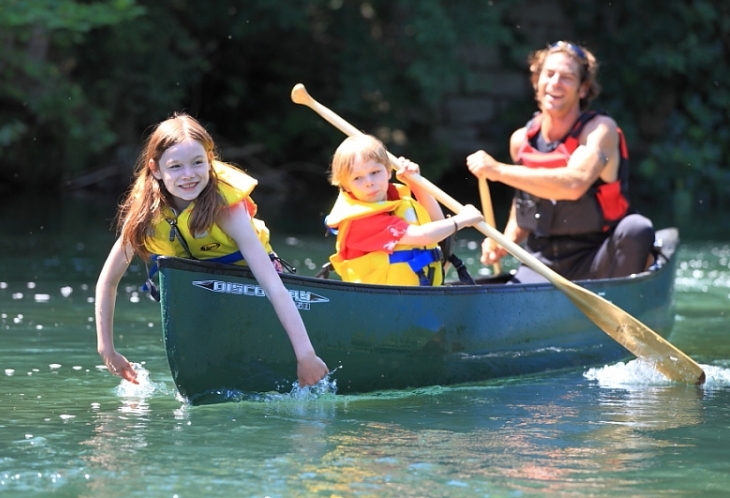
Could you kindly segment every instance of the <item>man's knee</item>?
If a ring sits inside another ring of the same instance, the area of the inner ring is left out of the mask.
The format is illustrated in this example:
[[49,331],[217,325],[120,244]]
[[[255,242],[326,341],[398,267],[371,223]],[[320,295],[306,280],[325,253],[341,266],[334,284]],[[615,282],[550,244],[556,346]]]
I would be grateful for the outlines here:
[[623,262],[621,272],[627,274],[639,272],[644,270],[653,263],[652,250],[655,238],[655,231],[651,222],[648,218],[637,214],[633,214],[628,216],[621,221],[617,227],[613,235],[614,239],[614,247],[617,253],[621,254],[620,258]]
[[624,218],[618,225],[614,233],[614,237],[619,244],[627,243],[639,247],[645,247],[648,252],[654,244],[655,232],[651,221],[647,218],[641,215],[633,214]]

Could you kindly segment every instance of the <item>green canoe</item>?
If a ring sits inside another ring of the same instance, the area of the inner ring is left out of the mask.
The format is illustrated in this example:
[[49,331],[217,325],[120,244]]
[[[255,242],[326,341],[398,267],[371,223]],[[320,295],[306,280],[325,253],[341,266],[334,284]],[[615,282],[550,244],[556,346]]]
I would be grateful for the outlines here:
[[[598,328],[551,284],[504,284],[502,278],[486,279],[473,286],[458,284],[427,288],[354,284],[282,273],[282,279],[300,311],[316,352],[332,370],[338,394],[478,382],[489,379],[610,363],[630,357],[629,353]],[[159,258],[163,333],[172,376],[180,394],[193,405],[243,399],[269,392],[290,392],[296,379],[296,360],[288,339],[261,287],[246,268],[177,258]],[[578,282],[582,285],[620,307],[666,338],[674,323],[674,294],[675,250],[678,243],[678,230],[665,228],[656,234],[663,256],[651,270],[631,277]]]

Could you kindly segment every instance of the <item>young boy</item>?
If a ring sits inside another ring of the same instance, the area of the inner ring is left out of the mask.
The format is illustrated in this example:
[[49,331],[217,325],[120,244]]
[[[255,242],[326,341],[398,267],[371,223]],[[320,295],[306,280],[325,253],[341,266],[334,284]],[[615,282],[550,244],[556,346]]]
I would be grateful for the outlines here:
[[337,233],[336,252],[329,260],[343,281],[362,283],[394,285],[440,285],[443,281],[443,256],[438,246],[439,242],[465,227],[474,225],[483,220],[481,213],[472,205],[467,205],[455,216],[445,219],[438,203],[431,195],[414,185],[407,186],[410,175],[420,173],[418,165],[400,157],[396,176],[407,185],[390,183],[391,171],[387,150],[381,141],[369,134],[346,138],[335,152],[332,162],[330,183],[340,188],[340,194],[326,220],[327,226]]

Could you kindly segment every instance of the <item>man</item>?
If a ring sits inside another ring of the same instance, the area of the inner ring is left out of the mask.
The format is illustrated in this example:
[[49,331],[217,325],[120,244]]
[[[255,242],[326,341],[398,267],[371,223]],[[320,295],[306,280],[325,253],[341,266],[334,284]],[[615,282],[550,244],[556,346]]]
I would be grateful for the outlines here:
[[[504,183],[515,188],[516,192],[504,235],[518,244],[526,240],[525,248],[553,270],[571,280],[617,277],[638,273],[645,269],[654,242],[654,230],[650,220],[634,212],[628,202],[628,153],[623,134],[613,119],[606,114],[588,110],[589,102],[599,94],[600,88],[595,78],[598,65],[594,56],[586,48],[562,40],[529,56],[531,78],[539,110],[527,124],[513,133],[510,140],[510,152],[514,165],[501,163],[482,150],[467,157],[467,167],[476,177]],[[505,255],[506,251],[487,238],[482,245],[482,263],[489,266]],[[522,264],[512,280],[521,283],[544,282],[544,278]]]

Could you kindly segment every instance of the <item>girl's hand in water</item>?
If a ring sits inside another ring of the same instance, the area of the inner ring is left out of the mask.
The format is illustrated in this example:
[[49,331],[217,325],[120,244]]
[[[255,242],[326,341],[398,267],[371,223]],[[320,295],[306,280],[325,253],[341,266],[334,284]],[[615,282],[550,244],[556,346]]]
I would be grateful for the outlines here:
[[115,351],[108,355],[102,355],[102,357],[106,366],[111,373],[134,384],[138,384],[137,377],[137,373],[129,361],[122,355]]
[[310,386],[316,384],[326,376],[329,372],[329,370],[325,363],[317,355],[313,353],[297,361],[297,374],[300,387]]

